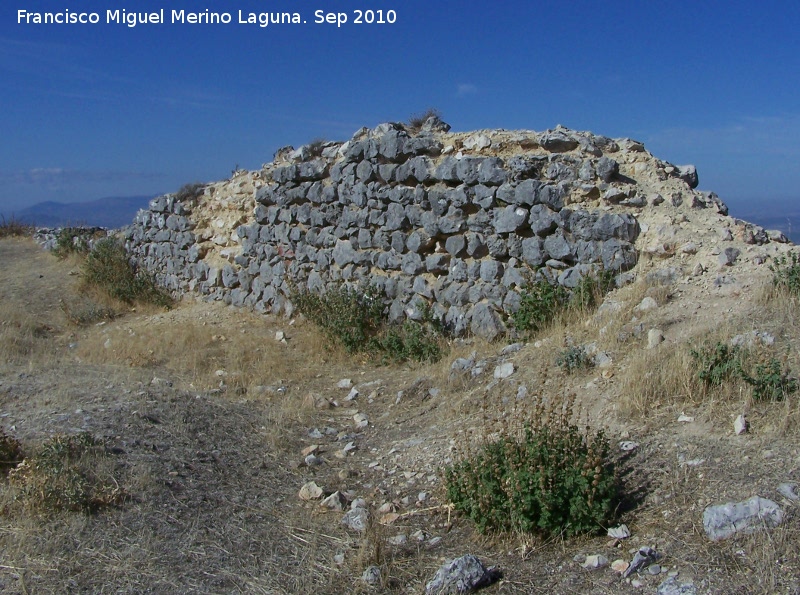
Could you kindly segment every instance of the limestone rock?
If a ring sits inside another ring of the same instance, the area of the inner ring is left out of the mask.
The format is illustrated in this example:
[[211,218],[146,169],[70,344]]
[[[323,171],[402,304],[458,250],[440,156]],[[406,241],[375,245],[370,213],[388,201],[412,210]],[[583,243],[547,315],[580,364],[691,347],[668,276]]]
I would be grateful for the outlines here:
[[651,329],[648,333],[648,341],[647,345],[648,349],[652,349],[658,347],[665,339],[662,331],[658,329]]
[[487,569],[477,557],[469,554],[443,564],[439,569],[433,579],[426,584],[425,595],[458,595],[471,592],[482,587],[490,585],[500,577],[500,572],[494,568]]
[[342,519],[342,524],[347,528],[353,531],[362,533],[366,531],[369,523],[369,513],[367,509],[363,508],[353,508],[346,513]]
[[514,374],[515,368],[514,364],[511,362],[507,362],[497,366],[494,371],[494,379],[505,379]]
[[747,433],[749,425],[744,415],[740,414],[734,421],[734,431],[736,435],[741,435]]
[[306,501],[318,499],[323,496],[323,491],[315,482],[311,481],[303,485],[300,490],[298,495],[300,499]]
[[590,570],[600,569],[605,567],[609,565],[609,560],[604,556],[600,554],[588,555],[582,565],[585,569]]
[[742,502],[707,507],[703,514],[703,525],[707,536],[714,541],[725,539],[741,533],[752,533],[757,531],[776,527],[782,523],[784,514],[781,508],[773,501],[756,496]]
[[657,589],[657,595],[697,595],[697,591],[694,585],[691,581],[683,582],[679,581],[675,576],[671,576],[659,585]]

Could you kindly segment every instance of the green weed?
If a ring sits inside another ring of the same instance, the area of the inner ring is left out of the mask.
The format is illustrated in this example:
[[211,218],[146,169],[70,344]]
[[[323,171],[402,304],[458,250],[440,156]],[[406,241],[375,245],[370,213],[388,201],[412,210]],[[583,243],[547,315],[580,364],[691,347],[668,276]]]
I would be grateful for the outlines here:
[[166,291],[157,286],[153,277],[137,269],[130,261],[124,246],[116,238],[107,238],[97,242],[84,261],[82,268],[83,280],[87,285],[97,287],[113,298],[128,304],[132,304],[136,302],[153,304],[164,307],[170,307],[173,303],[172,299]]
[[572,535],[595,532],[612,521],[619,495],[615,467],[609,456],[610,446],[602,431],[593,431],[588,427],[581,429],[571,421],[575,395],[570,395],[561,407],[543,405],[539,400],[519,432],[504,428],[497,439],[484,442],[476,451],[470,448],[443,472],[447,496],[456,509],[468,516],[482,533],[494,531],[514,531]]
[[775,287],[783,289],[796,296],[800,296],[800,257],[796,252],[791,252],[787,255],[781,255],[776,257],[773,263],[768,266],[773,275],[772,282]]

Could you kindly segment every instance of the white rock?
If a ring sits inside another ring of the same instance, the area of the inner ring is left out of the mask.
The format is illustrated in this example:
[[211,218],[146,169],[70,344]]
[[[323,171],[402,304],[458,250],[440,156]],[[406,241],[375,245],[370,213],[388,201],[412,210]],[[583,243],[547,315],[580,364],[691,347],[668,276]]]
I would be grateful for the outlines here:
[[408,539],[407,535],[403,534],[393,536],[389,538],[389,543],[393,545],[398,546],[403,545],[407,543]]
[[607,533],[609,537],[617,539],[624,539],[629,538],[631,534],[629,529],[626,524],[622,524],[617,527],[609,528]]
[[363,573],[361,577],[362,581],[369,585],[376,585],[380,584],[381,580],[381,571],[380,567],[372,565],[368,567]]
[[681,414],[676,420],[680,423],[691,423],[695,421],[694,417],[683,414]]
[[740,414],[734,422],[734,430],[736,435],[741,435],[747,433],[749,425],[744,415]]
[[591,570],[598,569],[606,567],[609,563],[608,559],[604,556],[600,554],[596,554],[587,556],[582,566],[587,569]]
[[750,533],[767,528],[774,528],[782,523],[784,516],[782,509],[773,501],[755,496],[743,502],[706,507],[703,514],[703,524],[705,532],[710,539],[716,541],[728,538],[740,533]]
[[655,299],[649,296],[647,296],[636,306],[635,310],[640,311],[647,311],[657,309],[658,305]]
[[348,389],[352,387],[352,380],[348,378],[344,379],[342,379],[337,383],[337,387],[340,388],[344,389]]
[[315,466],[320,465],[324,462],[322,459],[313,454],[308,454],[304,460],[306,465],[311,466]]
[[648,349],[652,349],[656,347],[662,343],[665,339],[663,332],[659,329],[651,329],[648,333]]
[[620,450],[627,452],[634,450],[639,447],[639,443],[632,441],[623,441],[619,443]]
[[792,482],[781,483],[777,488],[777,491],[783,496],[789,500],[796,502],[800,501],[800,497],[795,491],[797,484]]
[[369,423],[368,417],[364,413],[359,413],[355,415],[354,414],[353,419],[355,424],[355,428],[358,430],[368,427]]
[[322,497],[323,491],[315,482],[311,481],[303,485],[300,490],[298,495],[300,499],[306,501],[318,499]]
[[611,567],[614,571],[619,573],[623,573],[628,569],[629,563],[622,559],[618,559],[611,563]]
[[344,496],[340,491],[336,491],[321,502],[320,505],[322,507],[337,511],[343,511],[346,504],[346,500]]
[[359,395],[359,391],[354,387],[353,387],[345,398],[345,401],[352,401],[356,399]]
[[491,139],[487,135],[483,134],[475,134],[470,136],[463,141],[463,146],[468,150],[479,150],[490,147],[492,143]]
[[507,362],[497,366],[494,371],[494,379],[504,379],[510,377],[515,371],[515,365],[511,362]]
[[278,342],[286,343],[286,339],[285,334],[283,331],[276,331],[275,336],[275,340]]

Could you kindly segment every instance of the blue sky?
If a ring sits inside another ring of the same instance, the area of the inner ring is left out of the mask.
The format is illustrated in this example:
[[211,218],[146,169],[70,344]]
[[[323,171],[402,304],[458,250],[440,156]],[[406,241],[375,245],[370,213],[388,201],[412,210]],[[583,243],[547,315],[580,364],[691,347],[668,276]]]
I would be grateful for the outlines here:
[[[270,160],[277,147],[319,139],[346,140],[361,126],[406,119],[432,106],[457,130],[495,128],[544,130],[558,124],[615,137],[628,136],[642,141],[658,157],[677,164],[695,163],[703,189],[715,191],[736,210],[800,200],[800,9],[795,2],[535,2],[280,0],[102,0],[7,0],[0,9],[0,210],[5,213],[45,200],[71,201],[173,191],[186,182],[223,179],[238,165],[251,170]],[[17,24],[19,9],[35,12],[98,12],[102,21],[94,26]],[[141,12],[165,9],[167,24],[129,26],[104,22],[108,8]],[[306,24],[257,26],[237,24],[239,12],[298,11]],[[170,24],[171,9],[206,10],[231,13],[231,25]],[[353,24],[356,8],[397,12],[395,24]],[[347,13],[349,22],[342,26],[314,23],[316,10]]]

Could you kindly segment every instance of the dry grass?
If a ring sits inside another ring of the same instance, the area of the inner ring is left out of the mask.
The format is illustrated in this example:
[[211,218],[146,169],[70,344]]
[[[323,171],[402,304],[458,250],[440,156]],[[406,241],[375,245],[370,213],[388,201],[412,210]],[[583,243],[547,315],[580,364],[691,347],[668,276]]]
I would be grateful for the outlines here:
[[[93,318],[104,309],[119,306],[76,291],[71,262],[49,269],[53,256],[33,252],[26,239],[0,241],[0,310],[2,318],[0,350],[20,349],[0,376],[0,408],[26,447],[85,423],[115,446],[113,471],[132,498],[122,506],[90,517],[65,512],[45,520],[25,512],[0,518],[0,590],[19,592],[104,591],[302,593],[419,592],[442,561],[470,551],[502,567],[507,577],[498,592],[618,593],[620,580],[610,572],[587,573],[571,560],[575,554],[597,553],[626,558],[628,549],[653,544],[665,555],[664,565],[711,580],[707,590],[724,594],[790,592],[800,568],[793,543],[799,538],[796,514],[774,532],[713,545],[703,536],[700,518],[704,504],[773,494],[777,482],[794,479],[800,411],[797,397],[778,403],[753,403],[735,387],[709,392],[696,381],[688,349],[753,329],[772,331],[778,340],[774,353],[798,371],[797,308],[790,296],[772,296],[748,313],[737,310],[728,328],[703,331],[723,320],[725,310],[704,310],[705,320],[678,320],[681,295],[637,282],[610,295],[622,308],[605,314],[568,313],[540,332],[512,359],[517,370],[509,380],[494,383],[492,376],[502,344],[473,339],[452,342],[450,352],[440,363],[381,367],[367,355],[354,357],[325,341],[310,323],[253,315],[214,304],[180,303],[174,311],[121,307],[116,318]],[[465,429],[478,441],[481,432],[520,422],[535,396],[546,401],[573,389],[595,428],[610,423],[614,406],[626,406],[619,422],[641,446],[627,459],[626,486],[642,491],[623,517],[635,535],[621,550],[608,546],[606,537],[548,541],[520,535],[476,536],[466,521],[441,508],[441,484],[406,484],[403,471],[436,474],[435,467],[450,456],[449,440]],[[297,489],[310,478],[329,489],[349,489],[373,506],[395,501],[404,516],[391,526],[375,526],[364,537],[344,530],[340,515],[298,502]],[[356,451],[342,461],[332,454],[342,446],[335,435],[323,439],[323,467],[298,467],[311,427],[353,434],[352,408],[370,416],[370,427],[358,434]],[[595,343],[614,358],[609,380],[597,369],[564,375],[555,364],[556,354],[568,343]],[[346,376],[358,384],[377,379],[375,403],[367,403],[366,389],[354,404],[343,404],[335,383]],[[482,377],[450,377],[450,363],[473,352],[488,362]],[[649,327],[666,325],[667,343],[646,351],[643,336],[630,333],[633,318]],[[732,437],[729,416],[747,407],[753,420],[752,434]],[[374,562],[382,567],[382,586],[371,588],[359,581],[363,570]],[[443,539],[435,549],[409,536],[418,528]],[[633,310],[645,295],[654,297],[661,308],[646,313]],[[685,408],[699,423],[677,425],[673,415]],[[696,468],[681,464],[676,453],[707,461]],[[319,408],[316,397],[340,400],[340,407]],[[413,500],[422,489],[429,493],[429,503],[417,507]],[[388,539],[403,532],[409,541],[398,548]],[[652,592],[662,577],[642,577]],[[528,388],[526,400],[515,400],[518,385]],[[8,503],[8,483],[0,481],[0,496]],[[36,336],[37,323],[50,326],[45,337]],[[154,376],[174,381],[172,387],[150,381]],[[288,335],[286,345],[275,340],[278,329]],[[402,496],[412,496],[411,506],[398,505]],[[773,453],[768,465],[761,458],[765,449]],[[341,566],[332,559],[339,552],[346,556]],[[368,468],[377,459],[387,471]]]
[[21,221],[12,216],[11,218],[0,217],[0,239],[10,237],[27,237],[32,235],[36,228],[32,225]]

